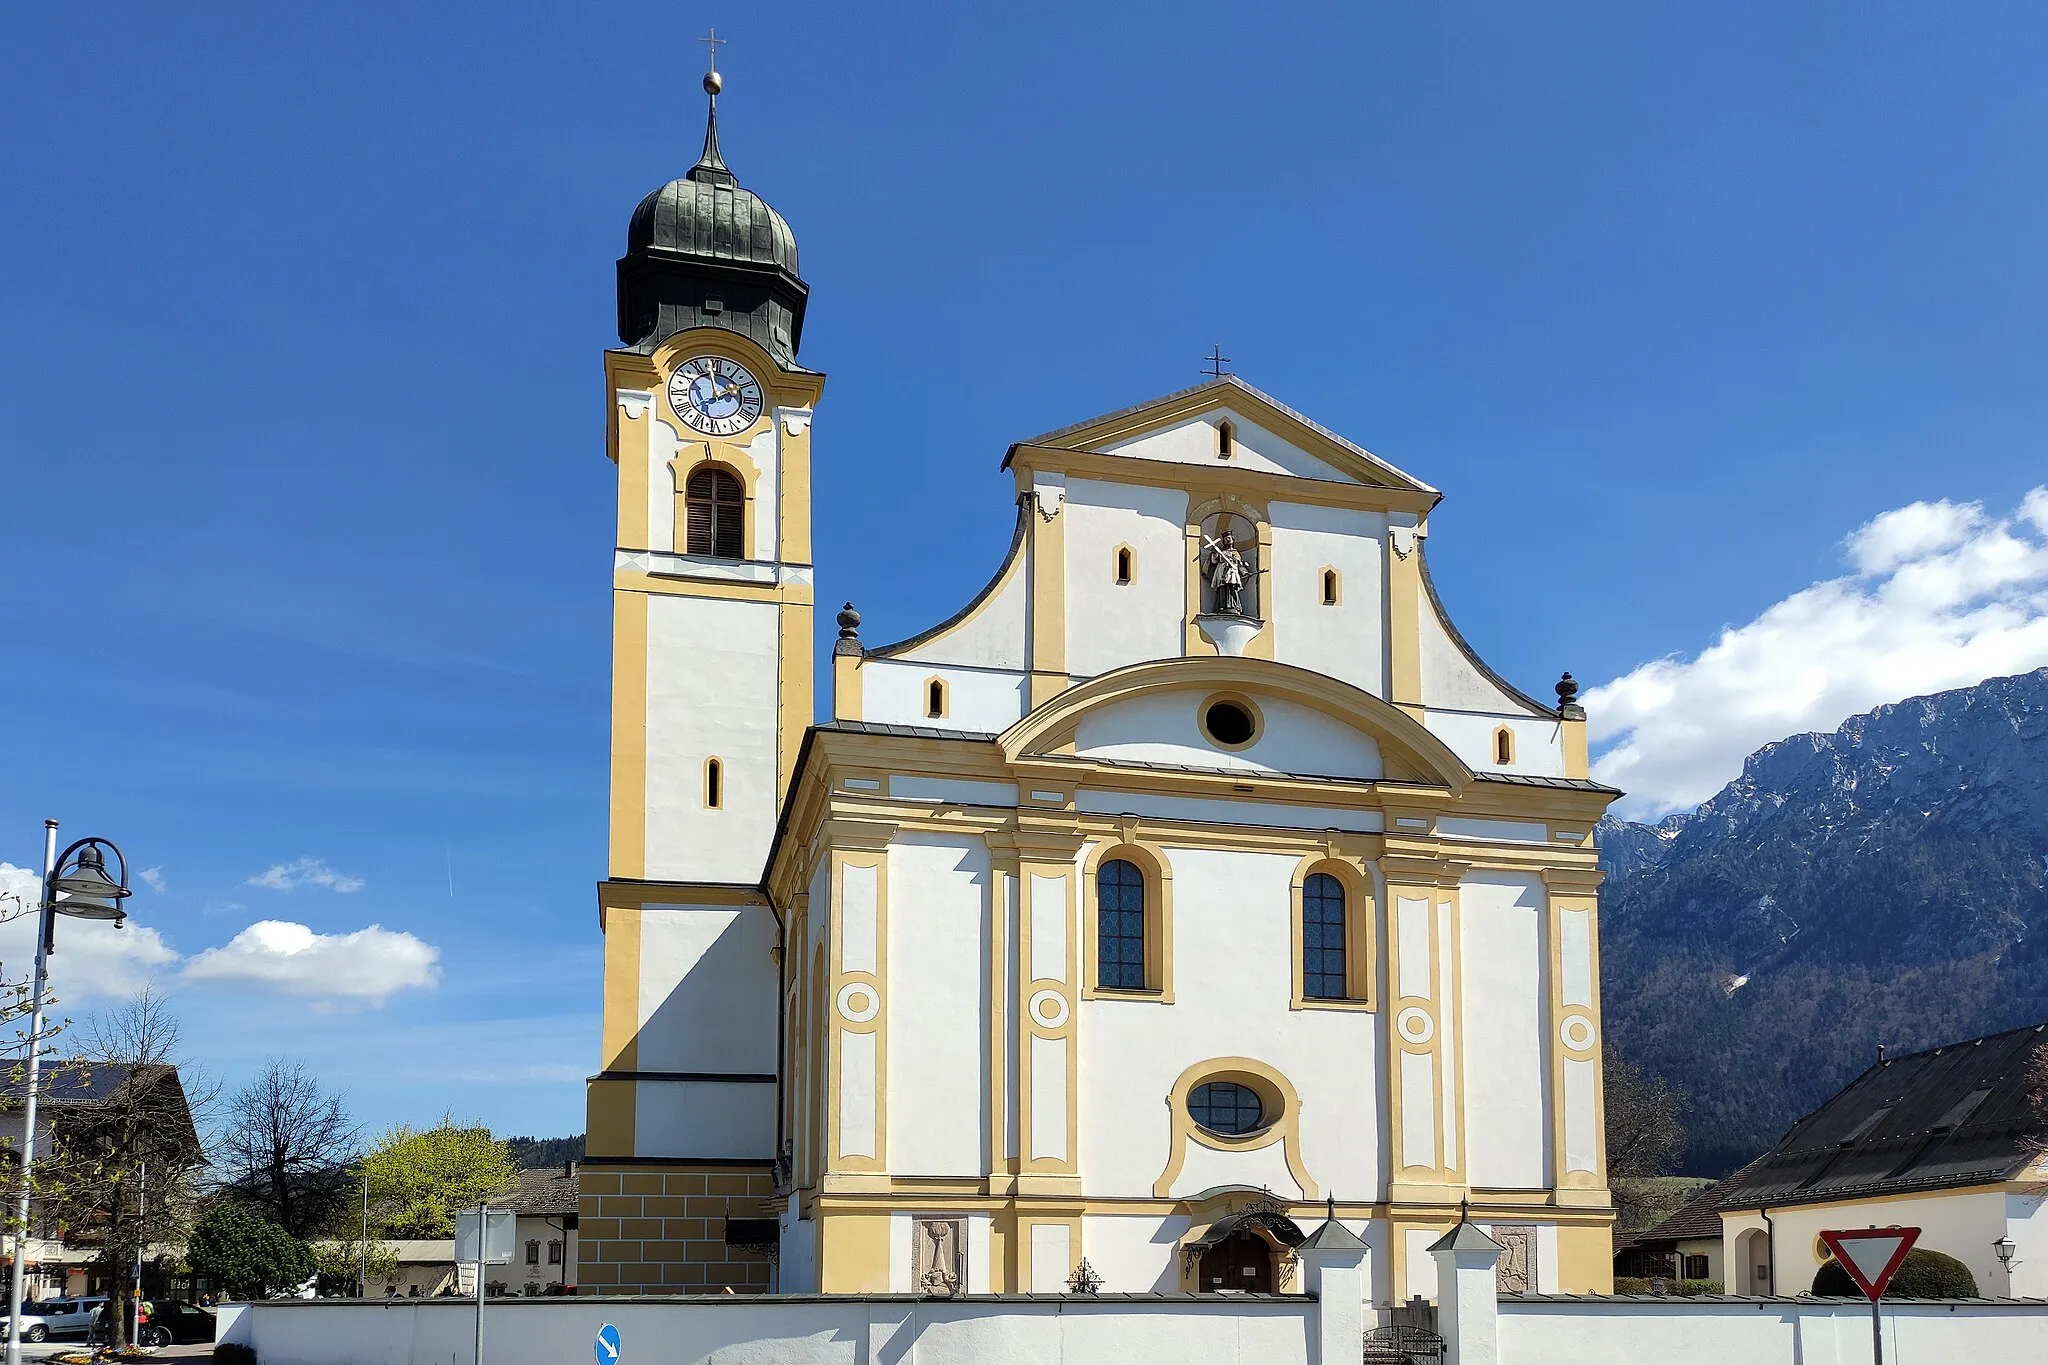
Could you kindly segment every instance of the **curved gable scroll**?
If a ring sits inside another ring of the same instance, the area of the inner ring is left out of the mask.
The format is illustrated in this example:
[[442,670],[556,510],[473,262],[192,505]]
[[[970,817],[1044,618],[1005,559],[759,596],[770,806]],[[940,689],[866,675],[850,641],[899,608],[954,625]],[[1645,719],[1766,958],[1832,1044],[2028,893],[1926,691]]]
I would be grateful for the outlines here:
[[1115,670],[1063,691],[996,737],[1006,762],[1061,752],[1071,746],[1083,717],[1102,708],[1147,695],[1196,689],[1233,691],[1249,698],[1285,698],[1321,712],[1369,737],[1378,744],[1388,778],[1463,789],[1474,773],[1453,751],[1414,718],[1388,702],[1340,680],[1294,666],[1256,658],[1223,656],[1196,656],[1150,662]]

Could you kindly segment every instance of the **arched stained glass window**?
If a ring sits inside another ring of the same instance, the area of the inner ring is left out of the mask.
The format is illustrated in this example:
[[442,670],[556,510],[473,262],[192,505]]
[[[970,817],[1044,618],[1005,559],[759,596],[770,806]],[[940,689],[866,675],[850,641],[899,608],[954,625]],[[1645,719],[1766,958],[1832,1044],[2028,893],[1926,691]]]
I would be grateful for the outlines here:
[[1119,858],[1103,862],[1097,871],[1098,915],[1097,954],[1098,984],[1101,988],[1139,990],[1146,989],[1145,952],[1145,876],[1136,864]]
[[1347,996],[1345,892],[1340,881],[1327,873],[1312,874],[1304,883],[1302,907],[1303,997],[1309,999],[1343,999]]

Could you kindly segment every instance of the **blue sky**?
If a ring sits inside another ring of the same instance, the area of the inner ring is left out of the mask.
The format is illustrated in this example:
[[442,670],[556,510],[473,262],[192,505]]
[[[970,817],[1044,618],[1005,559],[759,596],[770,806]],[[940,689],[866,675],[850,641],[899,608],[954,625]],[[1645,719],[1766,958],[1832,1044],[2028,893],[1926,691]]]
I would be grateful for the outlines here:
[[[596,1064],[597,939],[591,886],[602,873],[611,472],[603,454],[600,350],[613,340],[612,269],[633,203],[694,160],[702,130],[701,31],[720,26],[726,158],[794,224],[812,297],[802,359],[831,375],[817,423],[819,600],[856,599],[876,640],[940,619],[996,565],[1012,516],[997,465],[1006,442],[1191,383],[1212,341],[1246,378],[1448,492],[1433,522],[1432,569],[1462,629],[1507,676],[1540,693],[1568,666],[1609,706],[1601,740],[1650,814],[1710,793],[1754,743],[1897,696],[2048,661],[2048,495],[2039,498],[2048,352],[2048,96],[2038,7],[1999,4],[867,6],[172,6],[11,7],[0,21],[0,113],[8,164],[0,229],[0,459],[10,513],[0,544],[0,861],[34,864],[44,816],[119,839],[163,884],[139,893],[131,939],[73,942],[67,1009],[150,970],[176,989],[197,1056],[233,1083],[271,1052],[304,1056],[375,1124],[457,1110],[507,1131],[578,1131],[582,1076]],[[307,926],[320,950],[283,975],[263,920]]]

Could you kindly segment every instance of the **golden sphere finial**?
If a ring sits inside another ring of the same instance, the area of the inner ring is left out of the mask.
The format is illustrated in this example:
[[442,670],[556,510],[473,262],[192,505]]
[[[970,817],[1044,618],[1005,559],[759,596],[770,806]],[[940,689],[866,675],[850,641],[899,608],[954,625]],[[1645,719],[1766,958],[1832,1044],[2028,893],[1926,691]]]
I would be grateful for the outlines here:
[[703,88],[707,94],[715,97],[722,89],[722,75],[714,69],[707,72],[703,78],[702,83]]

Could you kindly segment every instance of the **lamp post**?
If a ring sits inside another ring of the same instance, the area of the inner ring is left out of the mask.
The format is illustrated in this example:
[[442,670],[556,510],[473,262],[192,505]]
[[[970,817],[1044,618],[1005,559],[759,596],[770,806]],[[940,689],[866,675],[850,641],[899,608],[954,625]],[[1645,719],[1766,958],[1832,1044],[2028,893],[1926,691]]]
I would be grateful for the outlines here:
[[[44,1001],[49,953],[54,952],[54,927],[57,914],[85,919],[125,921],[121,902],[130,895],[125,857],[117,846],[101,838],[77,840],[59,854],[56,847],[58,822],[46,819],[43,889],[38,911],[38,929],[28,1046],[15,1249],[11,1277],[4,1365],[19,1365],[21,1320],[27,1240],[29,1225]],[[106,854],[113,854],[119,879],[107,875]]]

